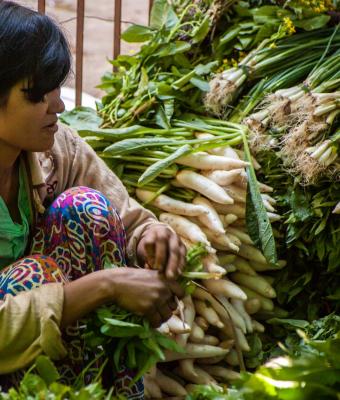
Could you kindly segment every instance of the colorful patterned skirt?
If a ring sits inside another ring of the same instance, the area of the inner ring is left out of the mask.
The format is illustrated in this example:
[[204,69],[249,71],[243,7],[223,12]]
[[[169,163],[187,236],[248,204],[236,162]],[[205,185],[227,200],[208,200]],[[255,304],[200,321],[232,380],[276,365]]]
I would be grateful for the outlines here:
[[[19,260],[0,271],[0,301],[8,294],[16,295],[20,292],[29,290],[51,282],[68,282],[79,278],[91,272],[99,270],[107,265],[126,266],[126,240],[124,228],[117,212],[103,194],[97,191],[86,187],[74,187],[62,193],[46,211],[38,223],[32,244],[31,255]],[[86,350],[81,335],[84,324],[83,320],[76,325],[69,327],[63,334],[64,344],[68,351],[67,358],[58,362],[57,366],[62,377],[62,382],[71,385],[75,382],[95,356]],[[116,394],[122,394],[129,399],[144,399],[144,387],[142,379],[132,386],[130,383],[134,376],[133,372],[122,366],[122,370],[115,374],[106,368],[105,377],[108,386],[114,386]],[[0,376],[0,385],[3,389],[15,385],[22,376],[24,371],[19,371],[13,374]],[[89,370],[84,378],[86,383],[90,383],[92,378],[97,374],[103,361],[99,357],[97,361]]]

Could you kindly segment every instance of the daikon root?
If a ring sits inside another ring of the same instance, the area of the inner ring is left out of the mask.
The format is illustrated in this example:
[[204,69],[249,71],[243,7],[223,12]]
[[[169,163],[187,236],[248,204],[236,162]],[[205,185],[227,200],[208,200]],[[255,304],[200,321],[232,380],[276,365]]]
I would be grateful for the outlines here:
[[234,298],[242,300],[246,300],[247,298],[246,294],[234,283],[229,280],[225,279],[221,279],[213,280],[209,279],[211,280],[204,280],[203,284],[208,290],[210,293],[218,295],[222,295],[228,298]]
[[192,167],[197,169],[206,170],[231,170],[239,168],[243,168],[249,165],[249,163],[244,161],[233,158],[217,155],[212,155],[207,153],[201,152],[195,153],[180,157],[176,161],[176,163],[182,165]]
[[222,221],[209,200],[201,196],[197,196],[193,201],[193,204],[201,207],[205,209],[207,213],[198,216],[199,221],[213,232],[219,234],[224,234],[225,232]]
[[161,372],[159,369],[157,369],[156,376],[157,383],[162,391],[170,395],[177,396],[186,396],[187,392],[183,386],[178,382],[174,379],[169,377]]
[[224,189],[211,180],[195,172],[188,170],[181,170],[176,176],[176,180],[185,187],[189,188],[196,191],[204,196],[217,203],[224,204],[233,204],[234,202],[232,198],[228,196]]
[[243,169],[233,169],[228,171],[226,170],[212,170],[202,171],[202,174],[216,183],[221,186],[225,186],[229,185],[234,182],[240,178],[243,172]]
[[210,324],[219,328],[223,328],[224,324],[222,323],[214,309],[211,307],[207,306],[205,302],[200,300],[195,300],[194,302],[195,308],[197,313],[203,316]]
[[232,273],[231,277],[233,281],[246,287],[256,292],[265,297],[270,298],[276,298],[276,292],[272,287],[265,279],[258,275],[254,276],[247,275],[239,272],[234,272],[236,273]]
[[230,381],[240,379],[241,375],[237,372],[230,369],[225,368],[221,366],[209,365],[205,365],[201,367],[208,373],[214,377],[223,379],[225,381]]

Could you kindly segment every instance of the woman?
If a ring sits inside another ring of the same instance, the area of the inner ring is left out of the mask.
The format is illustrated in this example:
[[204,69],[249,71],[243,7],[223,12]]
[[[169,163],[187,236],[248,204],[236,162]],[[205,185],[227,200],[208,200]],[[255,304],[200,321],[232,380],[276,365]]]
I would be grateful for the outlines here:
[[[57,123],[57,115],[65,109],[60,97],[60,86],[66,78],[70,69],[70,52],[63,34],[51,19],[12,2],[0,0],[0,385],[10,386],[20,375],[19,371],[33,363],[37,355],[44,353],[56,360],[65,382],[72,383],[87,362],[76,322],[101,305],[114,303],[137,314],[147,316],[155,328],[168,318],[175,307],[174,296],[184,295],[175,280],[180,273],[185,261],[185,250],[178,237],[168,226],[158,223],[153,214],[140,206],[130,198],[122,184],[88,145],[69,129]],[[128,394],[132,398],[144,398],[140,381]],[[123,368],[119,375],[119,382],[126,382],[132,373]],[[153,269],[133,268],[146,265]],[[111,266],[121,266],[121,268],[106,268]]]

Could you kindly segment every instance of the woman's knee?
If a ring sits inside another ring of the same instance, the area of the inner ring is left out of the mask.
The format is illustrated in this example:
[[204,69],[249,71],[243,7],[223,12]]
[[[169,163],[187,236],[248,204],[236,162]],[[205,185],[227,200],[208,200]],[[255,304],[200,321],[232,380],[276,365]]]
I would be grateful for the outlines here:
[[19,292],[31,290],[45,284],[55,282],[60,282],[64,283],[67,281],[62,271],[53,258],[41,255],[30,255],[32,256],[25,257],[6,267],[0,272],[0,300],[7,294],[15,295],[19,293]]

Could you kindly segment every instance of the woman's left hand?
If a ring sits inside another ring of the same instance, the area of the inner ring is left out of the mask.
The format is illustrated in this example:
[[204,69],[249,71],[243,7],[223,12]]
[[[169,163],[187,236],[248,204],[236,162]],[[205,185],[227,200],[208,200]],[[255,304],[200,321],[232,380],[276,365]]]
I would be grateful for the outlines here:
[[143,265],[147,265],[149,268],[164,271],[166,277],[170,279],[176,279],[181,273],[185,264],[186,248],[176,233],[175,233],[169,228],[163,225],[159,225],[155,224],[148,227],[142,235],[137,246],[137,257],[139,262]]

